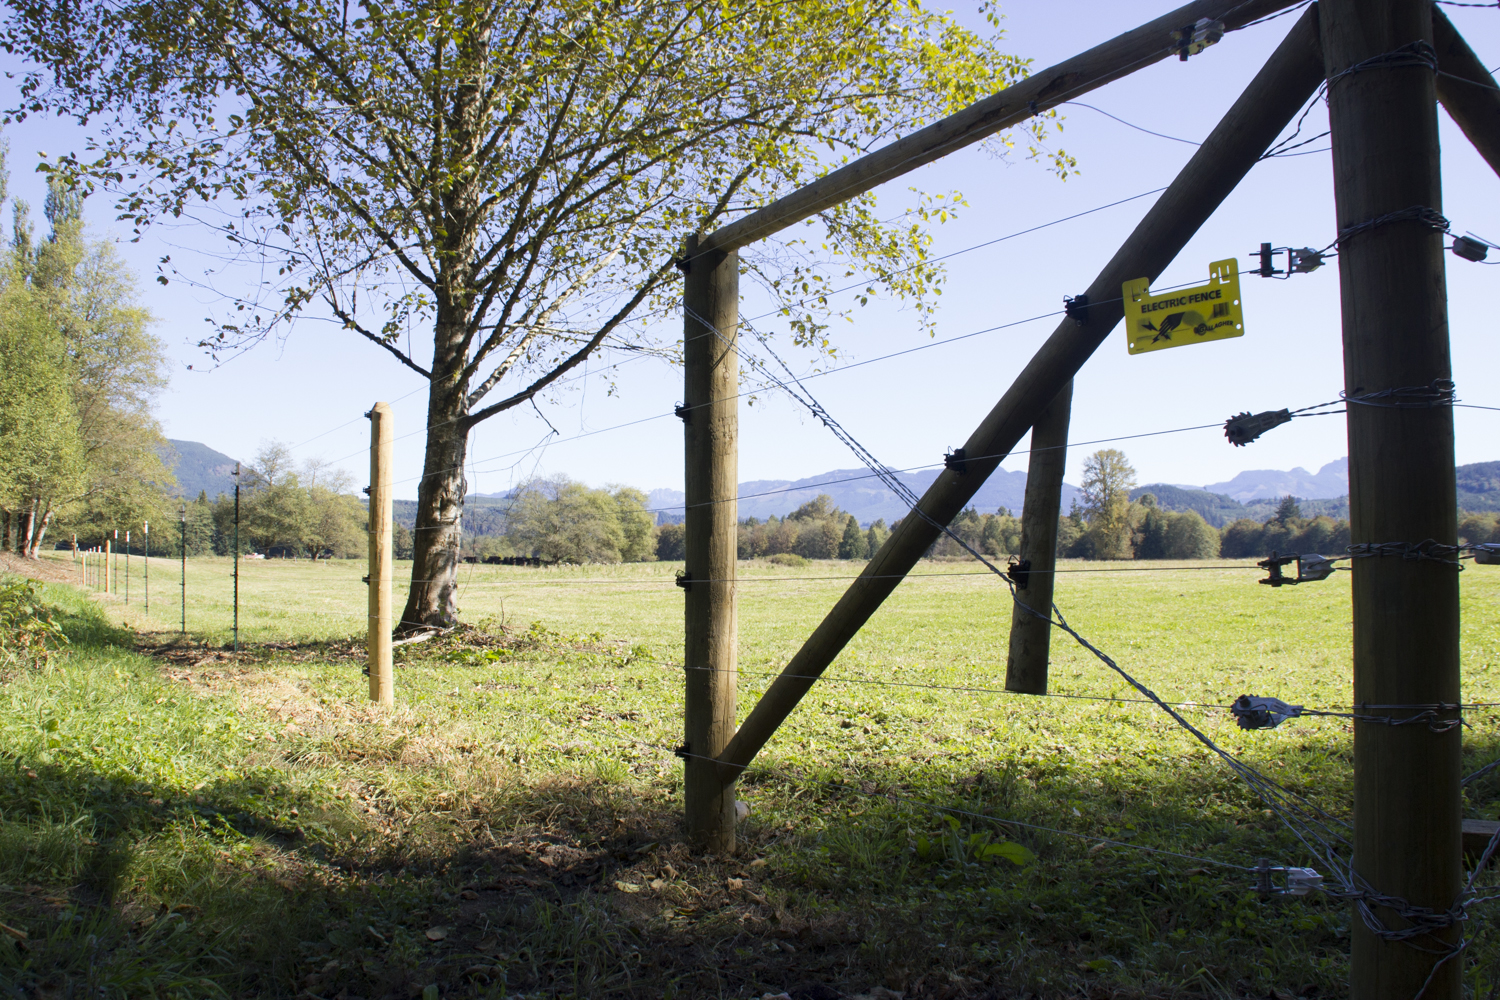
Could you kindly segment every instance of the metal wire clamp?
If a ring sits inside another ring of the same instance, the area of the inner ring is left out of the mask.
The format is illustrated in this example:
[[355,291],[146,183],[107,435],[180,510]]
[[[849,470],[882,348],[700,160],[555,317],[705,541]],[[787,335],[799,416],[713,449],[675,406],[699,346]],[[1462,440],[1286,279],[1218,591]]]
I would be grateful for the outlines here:
[[1303,711],[1303,706],[1289,704],[1278,699],[1260,696],[1241,695],[1230,707],[1231,714],[1235,717],[1240,728],[1248,730],[1273,728],[1290,718],[1299,717]]

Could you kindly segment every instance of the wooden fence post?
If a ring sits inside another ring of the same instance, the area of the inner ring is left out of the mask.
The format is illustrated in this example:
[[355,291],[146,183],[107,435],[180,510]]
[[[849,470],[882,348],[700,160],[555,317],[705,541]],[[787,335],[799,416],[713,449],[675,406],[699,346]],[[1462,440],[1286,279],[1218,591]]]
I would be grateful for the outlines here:
[[[1351,534],[1354,543],[1457,543],[1453,408],[1395,394],[1359,406],[1358,396],[1410,387],[1426,390],[1451,377],[1443,253],[1445,236],[1433,218],[1442,210],[1434,70],[1421,56],[1433,36],[1431,0],[1323,0],[1320,5],[1328,89],[1340,276],[1349,455]],[[1354,720],[1353,868],[1362,887],[1439,915],[1458,902],[1463,872],[1461,848],[1460,728],[1435,733],[1428,725],[1393,725]],[[1421,705],[1458,703],[1460,694],[1458,567],[1447,561],[1406,559],[1396,556],[1353,559],[1353,703],[1386,706],[1370,714],[1397,719],[1418,714]],[[1356,916],[1351,922],[1351,996],[1366,1000],[1455,1000],[1462,995],[1463,960],[1440,961],[1461,939],[1459,924],[1441,927],[1406,944],[1381,938]],[[1377,919],[1393,930],[1410,926],[1394,909],[1370,904]]]
[[[1005,689],[1030,694],[1047,694],[1051,630],[1050,619],[1054,590],[1057,541],[1072,396],[1071,380],[1035,421],[1032,431],[1028,473],[1022,515],[1022,533],[1018,558],[1026,585],[1017,584],[1016,604],[1013,608]],[[1040,619],[1025,609],[1029,607],[1046,617]]]
[[104,543],[103,564],[103,580],[104,584],[103,593],[108,594],[113,593],[113,582],[112,549],[111,539],[106,538]]
[[715,759],[735,733],[737,672],[736,570],[737,566],[738,252],[697,254],[697,239],[690,236],[685,245],[685,393],[683,414],[685,441],[685,574],[681,582],[685,587],[685,809],[688,840],[701,850],[728,854],[735,846],[735,781],[719,775]]
[[367,654],[370,700],[378,704],[388,706],[394,704],[392,645],[392,560],[393,556],[392,501],[393,415],[389,403],[378,401],[367,415],[371,421],[370,474],[368,513],[369,531]]

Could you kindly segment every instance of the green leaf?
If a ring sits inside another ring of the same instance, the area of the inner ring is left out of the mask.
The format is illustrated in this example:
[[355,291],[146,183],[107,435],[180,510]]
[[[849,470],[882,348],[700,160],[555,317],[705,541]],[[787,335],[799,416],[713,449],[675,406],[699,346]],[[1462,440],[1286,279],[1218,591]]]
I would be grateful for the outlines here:
[[979,852],[979,856],[984,859],[999,858],[1009,861],[1018,866],[1022,866],[1035,860],[1035,854],[1023,845],[1012,842],[1004,842],[985,845]]

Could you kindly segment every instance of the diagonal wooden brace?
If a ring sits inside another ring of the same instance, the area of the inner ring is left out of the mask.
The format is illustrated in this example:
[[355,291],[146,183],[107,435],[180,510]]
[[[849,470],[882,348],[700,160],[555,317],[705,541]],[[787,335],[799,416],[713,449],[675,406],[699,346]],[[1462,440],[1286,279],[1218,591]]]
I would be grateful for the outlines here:
[[967,474],[945,470],[921,498],[918,513],[906,517],[761,698],[719,757],[719,777],[729,783],[746,767],[823,672],[939,536],[940,527],[952,521],[1122,318],[1121,284],[1141,276],[1155,280],[1229,194],[1311,96],[1324,77],[1316,4],[1298,21],[1255,78],[1088,289],[1088,312],[1064,320],[964,445]]
[[1434,4],[1432,11],[1434,46],[1438,54],[1439,71],[1435,81],[1438,100],[1483,157],[1496,172],[1500,174],[1500,86],[1440,9]]

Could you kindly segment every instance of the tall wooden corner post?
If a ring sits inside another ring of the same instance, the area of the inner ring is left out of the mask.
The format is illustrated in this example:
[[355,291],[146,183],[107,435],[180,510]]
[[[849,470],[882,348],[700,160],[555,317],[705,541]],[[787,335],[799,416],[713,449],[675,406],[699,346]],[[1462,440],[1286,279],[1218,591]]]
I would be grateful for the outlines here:
[[737,677],[736,564],[737,559],[738,309],[738,252],[698,252],[696,236],[685,243],[684,344],[685,392],[683,410],[685,441],[685,576],[679,581],[685,588],[685,805],[689,843],[702,850],[729,854],[735,847],[735,783],[720,776],[715,760],[735,733]]
[[[1403,388],[1425,388],[1451,376],[1446,306],[1437,118],[1431,53],[1432,9],[1429,0],[1322,0],[1320,5],[1328,88],[1337,217],[1348,432],[1352,540],[1355,544],[1457,542],[1453,412]],[[1354,870],[1364,890],[1442,915],[1456,904],[1461,887],[1460,732],[1356,720],[1354,724]],[[1418,714],[1416,706],[1458,703],[1460,693],[1458,568],[1450,562],[1387,555],[1353,559],[1353,671],[1355,704],[1386,706],[1369,714],[1397,718]],[[1451,925],[1405,943],[1390,940],[1353,918],[1351,996],[1366,1000],[1447,1000],[1461,996],[1461,959],[1440,962],[1446,950],[1459,941],[1459,926]],[[1392,931],[1410,926],[1396,909],[1367,901],[1376,919]]]
[[1071,380],[1038,417],[1032,429],[1027,483],[1025,489],[1015,602],[1012,615],[1006,678],[1006,690],[1039,695],[1047,694],[1052,610],[1062,485],[1066,463],[1072,392]]
[[392,563],[393,559],[392,502],[393,415],[389,403],[378,401],[367,415],[371,421],[370,474],[368,515],[369,569],[368,586],[367,658],[371,701],[384,706],[394,703],[392,649]]

